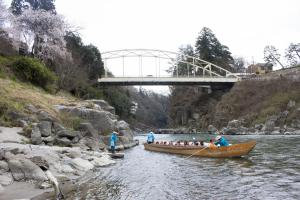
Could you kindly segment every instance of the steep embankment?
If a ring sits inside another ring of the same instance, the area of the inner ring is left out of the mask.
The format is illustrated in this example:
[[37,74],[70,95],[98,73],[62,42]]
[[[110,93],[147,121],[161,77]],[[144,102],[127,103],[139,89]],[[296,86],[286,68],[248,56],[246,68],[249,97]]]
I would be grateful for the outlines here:
[[[270,74],[254,79],[246,80],[238,83],[226,94],[225,94],[217,105],[214,116],[214,125],[220,128],[228,125],[229,129],[233,128],[231,133],[240,132],[254,132],[261,131],[267,133],[283,133],[292,132],[300,128],[300,68],[295,68]],[[242,126],[254,129],[251,130],[241,130]],[[227,124],[228,122],[236,119],[237,121]]]

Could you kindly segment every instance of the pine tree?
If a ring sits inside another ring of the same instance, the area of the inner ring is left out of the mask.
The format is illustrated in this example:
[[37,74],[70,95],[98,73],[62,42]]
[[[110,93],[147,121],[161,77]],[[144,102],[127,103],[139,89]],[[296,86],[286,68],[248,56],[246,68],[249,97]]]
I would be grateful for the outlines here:
[[233,59],[229,50],[227,46],[221,44],[219,41],[210,29],[206,27],[204,27],[200,32],[198,37],[197,38],[195,48],[195,53],[197,57],[203,60],[210,62],[226,69],[230,69],[230,65],[233,61]]

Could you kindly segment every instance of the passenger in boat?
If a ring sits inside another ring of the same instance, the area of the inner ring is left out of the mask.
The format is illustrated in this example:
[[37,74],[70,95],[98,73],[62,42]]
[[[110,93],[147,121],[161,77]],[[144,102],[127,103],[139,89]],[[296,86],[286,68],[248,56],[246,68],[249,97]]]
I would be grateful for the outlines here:
[[215,139],[216,141],[217,142],[213,143],[219,147],[220,146],[229,146],[229,144],[227,140],[223,137],[219,135],[218,136],[217,135]]
[[154,143],[155,138],[153,132],[152,131],[148,133],[147,140],[148,145],[149,144]]
[[118,130],[116,130],[112,132],[112,134],[110,138],[110,143],[111,151],[114,155],[115,152],[115,148],[117,140]]

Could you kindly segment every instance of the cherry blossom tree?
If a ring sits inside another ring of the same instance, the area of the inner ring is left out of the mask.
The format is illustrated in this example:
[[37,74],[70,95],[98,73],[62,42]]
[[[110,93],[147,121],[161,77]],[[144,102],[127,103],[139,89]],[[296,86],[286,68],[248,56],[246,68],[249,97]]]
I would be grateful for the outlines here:
[[14,22],[15,31],[13,32],[18,36],[19,36],[21,41],[25,42],[31,50],[31,54],[36,57],[44,61],[51,60],[56,56],[68,56],[68,53],[66,49],[66,43],[64,39],[68,26],[61,15],[56,15],[51,12],[43,10],[35,10],[27,9],[20,15],[15,17]]

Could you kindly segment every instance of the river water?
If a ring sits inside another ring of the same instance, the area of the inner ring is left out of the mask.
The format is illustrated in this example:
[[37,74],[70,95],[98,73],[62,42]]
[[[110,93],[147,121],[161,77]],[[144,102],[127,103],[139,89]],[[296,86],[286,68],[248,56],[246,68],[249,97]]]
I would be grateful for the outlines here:
[[[93,199],[148,200],[182,200],[205,199],[300,199],[300,136],[256,136],[252,135],[246,136],[225,136],[232,143],[241,142],[251,140],[256,140],[257,144],[253,151],[246,157],[242,158],[228,159],[220,159],[191,157],[186,160],[186,156],[145,151],[142,144],[146,139],[146,135],[140,135],[135,138],[140,140],[140,145],[125,151],[125,158],[121,160],[117,160],[117,164],[113,166],[98,169],[89,177],[89,181],[76,193],[73,199]],[[171,140],[191,139],[195,137],[200,140],[208,140],[211,135],[191,134],[189,135],[156,135],[156,139]]]

